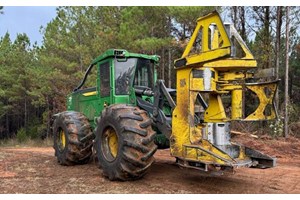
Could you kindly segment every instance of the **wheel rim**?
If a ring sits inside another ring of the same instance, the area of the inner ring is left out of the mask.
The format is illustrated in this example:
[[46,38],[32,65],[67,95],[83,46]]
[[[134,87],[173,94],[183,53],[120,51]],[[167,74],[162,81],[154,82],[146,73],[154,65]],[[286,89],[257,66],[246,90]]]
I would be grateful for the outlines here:
[[63,151],[65,149],[66,145],[66,137],[65,132],[61,129],[59,130],[58,139],[58,145],[59,151]]
[[103,134],[102,135],[102,141],[101,139],[102,146],[102,151],[104,156],[107,161],[111,162],[115,160],[117,156],[118,152],[118,137],[115,130],[111,127],[109,127],[105,129]]

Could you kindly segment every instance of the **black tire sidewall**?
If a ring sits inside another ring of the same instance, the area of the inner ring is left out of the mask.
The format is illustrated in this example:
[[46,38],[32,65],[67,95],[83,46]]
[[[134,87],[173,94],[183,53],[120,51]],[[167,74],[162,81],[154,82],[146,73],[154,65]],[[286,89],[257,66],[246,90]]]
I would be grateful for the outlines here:
[[[122,104],[116,104],[108,107],[103,110],[100,117],[97,121],[96,136],[95,142],[94,144],[98,161],[99,167],[102,168],[102,174],[110,180],[118,180],[125,181],[136,180],[144,176],[154,160],[153,155],[155,152],[157,147],[154,143],[154,139],[155,133],[152,129],[150,123],[151,121],[147,115],[146,112],[134,106]],[[105,134],[105,129],[109,127],[114,129],[118,139],[118,151],[114,160],[109,159],[111,158],[108,152],[110,150],[107,142],[109,142]],[[102,139],[105,140],[102,144]]]
[[[119,124],[119,122],[114,119],[113,114],[111,115],[107,115],[102,118],[101,118],[100,122],[101,126],[97,129],[97,133],[96,140],[95,140],[98,151],[97,152],[97,156],[99,160],[99,163],[103,169],[109,173],[115,173],[114,169],[118,167],[119,167],[122,157],[123,143],[124,137],[123,137],[121,128]],[[102,149],[103,149],[101,140],[104,133],[104,130],[109,127],[112,127],[115,131],[117,135],[118,139],[118,151],[116,157],[113,161],[108,161],[103,154]]]
[[[68,150],[69,142],[69,134],[68,129],[65,123],[64,124],[64,120],[62,116],[63,115],[59,115],[55,120],[54,125],[54,133],[53,137],[54,141],[54,147],[56,155],[59,161],[63,163],[66,162],[66,154]],[[59,130],[61,129],[64,131],[65,135],[66,142],[65,147],[63,150],[64,151],[60,151],[59,147],[57,143],[58,142],[58,138]]]

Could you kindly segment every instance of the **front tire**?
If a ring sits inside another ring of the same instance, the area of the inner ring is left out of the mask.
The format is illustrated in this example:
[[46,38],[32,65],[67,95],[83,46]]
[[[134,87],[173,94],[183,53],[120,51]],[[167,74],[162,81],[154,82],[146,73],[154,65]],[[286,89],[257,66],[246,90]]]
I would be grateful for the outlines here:
[[92,144],[93,146],[92,140],[88,140],[84,142],[80,142],[80,139],[91,133],[91,127],[87,118],[81,113],[73,111],[67,111],[59,114],[56,118],[54,122],[54,127],[53,131],[54,143],[55,155],[59,164],[64,165],[86,164],[90,159],[92,155]]
[[156,151],[157,147],[154,143],[155,133],[151,126],[152,122],[145,111],[135,107],[122,104],[108,106],[102,113],[101,117],[99,118],[96,131],[95,148],[100,167],[102,167],[103,174],[111,180],[121,180],[125,181],[138,179],[144,176],[153,162],[155,161],[153,156]]

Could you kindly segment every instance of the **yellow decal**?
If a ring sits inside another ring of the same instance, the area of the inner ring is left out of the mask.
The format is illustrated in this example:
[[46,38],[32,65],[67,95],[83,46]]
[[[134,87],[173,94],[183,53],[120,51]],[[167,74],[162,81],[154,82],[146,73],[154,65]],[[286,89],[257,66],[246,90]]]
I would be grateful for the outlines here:
[[97,91],[95,91],[91,92],[83,93],[83,96],[90,96],[98,94],[97,93]]

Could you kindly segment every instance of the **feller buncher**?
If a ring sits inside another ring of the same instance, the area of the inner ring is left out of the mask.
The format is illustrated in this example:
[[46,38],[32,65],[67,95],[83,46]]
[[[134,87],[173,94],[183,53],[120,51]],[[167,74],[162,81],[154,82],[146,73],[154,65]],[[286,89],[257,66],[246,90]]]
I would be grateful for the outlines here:
[[[214,12],[198,19],[196,27],[181,58],[174,61],[176,73],[176,89],[167,88],[162,80],[157,80],[156,66],[159,62],[159,56],[132,53],[121,49],[110,49],[94,60],[88,68],[82,81],[67,98],[67,111],[56,114],[54,124],[54,144],[55,154],[59,163],[63,165],[86,164],[94,154],[104,175],[111,180],[134,180],[143,177],[154,161],[153,156],[157,149],[170,148],[170,155],[176,158],[176,163],[183,167],[192,168],[210,172],[231,170],[240,167],[253,167],[264,168],[275,167],[276,159],[255,150],[231,141],[230,128],[230,121],[248,121],[271,120],[277,117],[273,99],[277,86],[277,81],[258,83],[253,82],[254,75],[253,71],[257,66],[256,61],[244,42],[233,26],[228,24],[223,24],[218,13]],[[97,70],[96,87],[83,88],[93,68]],[[246,111],[248,98],[247,93],[257,98],[256,104],[251,102],[252,111]]]

